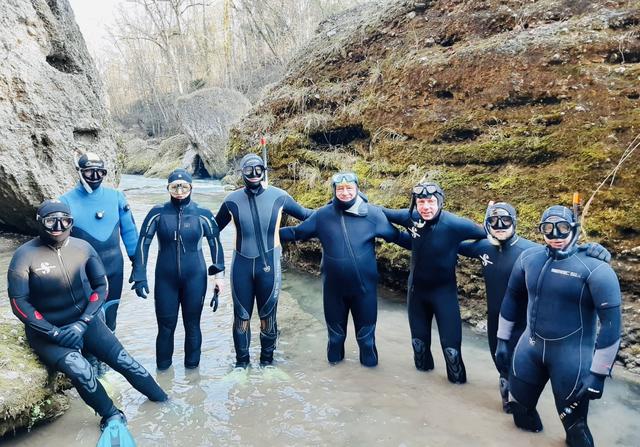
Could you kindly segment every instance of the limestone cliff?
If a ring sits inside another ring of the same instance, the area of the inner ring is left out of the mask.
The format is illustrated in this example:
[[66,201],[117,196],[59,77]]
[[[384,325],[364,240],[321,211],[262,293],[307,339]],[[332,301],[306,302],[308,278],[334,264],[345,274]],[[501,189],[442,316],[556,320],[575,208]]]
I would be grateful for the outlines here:
[[73,169],[74,152],[90,150],[103,156],[111,170],[111,179],[115,178],[116,143],[105,103],[100,80],[67,0],[6,0],[0,9],[0,53],[2,60],[0,67],[0,203],[0,226],[9,227],[22,231],[33,226],[35,206],[44,199],[59,195],[75,182],[76,177]]

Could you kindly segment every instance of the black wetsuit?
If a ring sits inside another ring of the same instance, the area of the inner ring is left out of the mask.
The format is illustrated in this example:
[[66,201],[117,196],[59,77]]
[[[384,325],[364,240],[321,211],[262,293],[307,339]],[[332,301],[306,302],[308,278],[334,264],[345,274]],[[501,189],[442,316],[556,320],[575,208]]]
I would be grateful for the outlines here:
[[82,239],[90,243],[100,257],[105,269],[109,283],[109,294],[105,308],[105,318],[107,326],[113,331],[116,327],[117,310],[123,287],[123,259],[120,244],[121,236],[129,258],[135,254],[135,246],[138,236],[133,216],[126,198],[122,192],[114,189],[101,186],[91,193],[87,192],[80,182],[75,187],[60,197],[60,200],[68,205],[74,218],[74,225],[72,229],[72,236]]
[[280,230],[280,237],[282,241],[305,240],[316,237],[320,240],[323,251],[321,267],[322,271],[324,311],[329,339],[327,353],[328,361],[333,363],[343,360],[349,310],[351,311],[356,331],[356,337],[360,350],[360,362],[366,366],[375,366],[378,362],[378,356],[375,344],[375,329],[377,318],[377,287],[378,275],[375,248],[375,238],[380,237],[389,242],[399,243],[403,234],[405,249],[410,247],[410,237],[393,227],[379,208],[360,199],[350,210],[343,210],[333,202],[319,209],[304,222],[295,227],[287,227]]
[[486,234],[482,227],[469,220],[443,210],[433,219],[420,228],[414,227],[414,221],[419,221],[419,216],[415,210],[411,220],[408,209],[394,210],[383,209],[389,221],[407,227],[413,235],[412,244],[411,266],[408,284],[408,310],[415,364],[419,370],[431,370],[434,366],[431,350],[431,326],[434,315],[437,321],[441,344],[446,362],[448,379],[456,383],[466,383],[466,373],[461,354],[461,319],[457,291],[456,272],[458,246],[464,240],[484,238]]
[[[473,242],[463,242],[459,248],[459,254],[468,257],[476,258],[481,260],[487,298],[487,331],[491,355],[494,362],[497,343],[497,334],[500,309],[514,264],[522,252],[527,249],[541,245],[514,234],[509,240],[502,242],[500,246],[493,245],[486,239]],[[509,344],[509,351],[513,352],[515,345],[526,326],[526,307],[522,307],[516,318]],[[501,377],[508,378],[508,371],[503,371],[496,365]]]
[[[8,272],[8,293],[13,312],[24,324],[28,342],[45,365],[66,374],[70,379],[84,401],[103,417],[115,414],[117,410],[96,377],[84,354],[92,354],[125,377],[134,387],[152,400],[161,401],[166,399],[166,395],[146,370],[129,355],[101,318],[95,318],[106,298],[108,286],[103,265],[94,249],[85,241],[70,236],[59,249],[45,244],[37,237],[18,248],[11,261]],[[53,334],[65,326],[80,321],[88,325],[83,337],[82,351],[61,346],[54,341]]]
[[[530,411],[534,409],[545,385],[550,378],[557,411],[563,415],[563,423],[568,434],[578,421],[585,424],[589,401],[585,399],[576,402],[576,393],[585,379],[592,373],[603,376],[609,375],[619,346],[621,327],[621,297],[617,276],[607,263],[590,257],[584,252],[574,250],[566,256],[560,256],[541,246],[524,251],[514,266],[500,313],[498,339],[509,340],[514,323],[522,312],[521,307],[527,307],[527,325],[514,350],[510,373],[510,391],[515,401]],[[600,322],[600,331],[596,331],[596,315]],[[519,414],[512,406],[517,425]]]
[[151,241],[157,232],[159,249],[156,265],[154,296],[158,333],[156,341],[156,361],[159,369],[166,369],[171,365],[174,346],[174,335],[177,324],[179,307],[181,308],[183,323],[185,330],[185,366],[191,368],[197,367],[200,362],[202,338],[200,322],[207,285],[207,270],[202,249],[202,238],[206,238],[211,251],[212,265],[209,269],[209,274],[214,274],[224,270],[224,258],[217,224],[211,212],[191,201],[177,202],[169,201],[162,205],[157,205],[149,211],[142,226],[135,256],[135,267],[131,277],[131,281],[146,281],[146,269]]
[[234,302],[234,323],[233,334],[237,363],[241,367],[249,364],[250,328],[249,322],[253,311],[254,299],[257,303],[261,324],[260,340],[261,344],[260,363],[267,364],[272,362],[277,336],[276,311],[281,282],[281,249],[278,233],[283,212],[301,220],[305,219],[313,212],[302,207],[287,192],[272,186],[252,190],[246,187],[228,194],[215,217],[221,231],[232,219],[236,229],[236,241],[231,270],[231,289]]

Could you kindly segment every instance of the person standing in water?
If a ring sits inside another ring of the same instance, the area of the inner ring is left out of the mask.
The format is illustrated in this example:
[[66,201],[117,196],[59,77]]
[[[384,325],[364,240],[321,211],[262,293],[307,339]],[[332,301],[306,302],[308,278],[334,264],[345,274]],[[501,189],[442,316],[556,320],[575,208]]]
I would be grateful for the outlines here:
[[236,240],[231,269],[231,289],[234,306],[233,338],[236,352],[236,367],[247,368],[250,362],[249,350],[251,337],[250,321],[255,301],[261,322],[260,339],[261,345],[260,366],[272,365],[277,336],[277,327],[276,314],[281,281],[281,249],[279,237],[279,230],[283,212],[303,221],[313,212],[302,207],[286,192],[276,187],[263,185],[266,167],[261,157],[255,154],[247,154],[241,159],[240,166],[244,187],[229,194],[225,199],[215,217],[221,232],[232,220],[236,231]]
[[[499,374],[499,388],[504,412],[510,412],[509,399],[508,368],[499,368],[495,356],[497,345],[497,334],[500,309],[514,264],[522,252],[528,248],[539,247],[538,243],[525,239],[517,234],[517,214],[515,208],[507,202],[491,202],[487,208],[484,222],[487,233],[487,238],[472,242],[464,242],[460,244],[458,252],[463,256],[476,258],[481,260],[487,298],[487,329],[490,352]],[[512,352],[526,326],[526,306],[521,306],[518,313],[515,317],[513,329],[508,344],[509,352]],[[585,249],[587,255],[608,262],[610,255],[600,244],[584,244],[578,249]]]
[[[497,336],[496,362],[501,369],[509,368],[510,374],[510,392],[513,399],[510,405],[515,425],[523,429],[536,432],[542,430],[542,423],[535,407],[546,384],[550,379],[557,409],[566,433],[566,443],[571,447],[593,447],[594,442],[587,423],[589,400],[602,398],[605,379],[611,372],[620,343],[621,325],[621,296],[618,279],[614,271],[606,262],[590,257],[583,251],[578,251],[579,226],[574,212],[563,206],[556,205],[549,208],[543,213],[539,227],[546,245],[528,249],[521,254],[513,269],[501,308]],[[516,321],[522,313],[522,307],[527,309],[527,325],[515,348],[510,363],[508,344]],[[601,325],[597,331],[597,319]]]
[[[174,347],[174,336],[180,308],[185,332],[185,353],[184,364],[186,368],[197,368],[200,363],[202,339],[200,323],[207,285],[207,273],[215,276],[214,297],[220,292],[223,286],[224,257],[217,224],[210,210],[201,207],[191,199],[192,189],[192,176],[183,169],[176,169],[169,175],[167,187],[170,197],[170,201],[152,208],[145,218],[137,245],[134,266],[130,280],[137,295],[145,299],[149,292],[146,269],[149,258],[149,247],[155,235],[158,235],[159,249],[156,265],[154,296],[158,333],[156,341],[156,361],[159,371],[171,367]],[[207,271],[202,248],[202,238],[206,238],[209,246],[212,262]]]
[[408,311],[415,365],[418,370],[429,371],[435,367],[431,351],[431,326],[434,315],[437,322],[441,345],[444,354],[448,380],[453,383],[466,383],[466,371],[461,352],[462,326],[457,291],[456,270],[458,246],[463,241],[473,239],[483,239],[486,235],[485,230],[479,225],[469,220],[443,210],[445,196],[441,186],[432,182],[421,182],[413,187],[410,208],[398,210],[382,209],[389,221],[406,227],[412,235],[410,271],[408,285]]
[[377,319],[377,289],[378,275],[375,248],[375,238],[382,238],[388,242],[401,243],[403,233],[405,249],[410,247],[410,237],[391,225],[379,207],[369,204],[359,191],[357,175],[351,172],[336,173],[331,180],[333,197],[330,203],[320,208],[301,224],[294,227],[285,227],[280,230],[281,241],[306,240],[318,237],[322,246],[323,255],[321,265],[322,272],[324,311],[328,334],[327,358],[330,363],[334,364],[343,360],[345,353],[344,344],[346,339],[349,311],[352,315],[360,352],[360,364],[374,368],[378,363],[378,354],[375,342],[375,331]]
[[121,238],[125,246],[129,259],[133,262],[138,234],[130,207],[126,198],[122,192],[101,185],[108,172],[102,159],[96,154],[89,152],[80,157],[76,167],[79,177],[77,186],[61,196],[60,200],[68,205],[75,218],[71,236],[85,240],[96,250],[105,268],[109,284],[109,294],[105,308],[105,320],[108,327],[114,332],[116,327],[117,311],[122,292],[123,282],[123,260],[120,244]]
[[8,271],[8,295],[13,313],[24,323],[27,341],[42,362],[51,369],[62,372],[69,378],[83,400],[88,405],[102,418],[100,425],[102,430],[109,426],[108,437],[121,441],[122,446],[134,445],[125,442],[130,436],[126,427],[126,418],[109,397],[85,356],[90,354],[109,365],[113,370],[124,376],[131,385],[151,400],[159,402],[167,400],[167,396],[144,367],[137,362],[124,348],[98,315],[108,293],[108,283],[105,270],[97,253],[87,242],[70,236],[74,221],[69,207],[59,200],[47,200],[40,205],[37,212],[39,236],[19,247],[13,255]]

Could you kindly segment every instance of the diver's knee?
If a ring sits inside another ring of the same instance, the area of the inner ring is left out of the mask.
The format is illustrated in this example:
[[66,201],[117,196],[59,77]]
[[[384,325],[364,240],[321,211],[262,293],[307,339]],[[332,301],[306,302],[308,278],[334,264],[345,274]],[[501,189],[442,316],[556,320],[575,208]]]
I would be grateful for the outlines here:
[[466,369],[461,354],[457,348],[447,347],[443,349],[445,358],[448,380],[453,383],[463,384],[467,382],[466,373]]
[[434,369],[434,363],[432,355],[429,348],[426,343],[422,340],[418,338],[413,338],[412,343],[414,354],[414,362],[417,369],[423,371],[429,371]]

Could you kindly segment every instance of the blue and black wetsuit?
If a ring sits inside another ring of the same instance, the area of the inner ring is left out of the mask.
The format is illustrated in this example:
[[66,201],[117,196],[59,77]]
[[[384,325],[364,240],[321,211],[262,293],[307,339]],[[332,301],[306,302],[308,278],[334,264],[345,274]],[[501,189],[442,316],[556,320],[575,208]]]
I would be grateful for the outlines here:
[[316,237],[320,240],[323,251],[321,267],[322,272],[324,311],[329,337],[327,353],[328,361],[332,363],[341,361],[344,357],[344,344],[346,337],[349,311],[351,311],[356,331],[356,337],[360,350],[360,362],[366,366],[375,366],[378,362],[378,356],[375,344],[375,328],[377,320],[377,287],[378,275],[375,248],[375,240],[378,236],[389,242],[403,243],[405,248],[410,247],[410,238],[407,233],[402,233],[391,225],[379,207],[367,203],[361,196],[352,207],[346,210],[335,204],[337,199],[319,209],[304,222],[295,227],[287,227],[280,230],[280,237],[282,241],[305,240]]
[[111,330],[115,330],[118,304],[121,297],[123,282],[123,259],[120,246],[121,237],[129,257],[134,257],[138,235],[133,216],[124,193],[101,185],[90,194],[79,182],[76,187],[61,196],[60,200],[68,205],[75,220],[72,230],[72,236],[85,240],[96,250],[105,268],[109,283],[109,294],[107,298],[108,303],[105,307],[105,318],[107,325]]
[[313,212],[302,207],[286,192],[273,186],[263,187],[258,185],[254,188],[246,187],[231,193],[226,197],[216,216],[216,220],[221,231],[232,220],[236,230],[236,243],[233,257],[230,280],[234,305],[234,320],[233,335],[237,361],[237,365],[243,367],[249,365],[250,323],[255,297],[261,322],[260,340],[261,344],[260,364],[270,364],[273,359],[277,336],[276,311],[281,282],[281,248],[278,233],[283,212],[301,220],[305,219]]
[[[487,331],[491,355],[494,362],[497,343],[497,334],[500,309],[514,264],[522,252],[528,248],[537,247],[541,245],[514,234],[508,241],[502,241],[499,246],[494,245],[486,239],[479,240],[474,242],[464,242],[460,244],[459,254],[468,257],[476,258],[481,260],[487,298]],[[526,326],[526,307],[522,307],[515,319],[512,335],[509,341],[510,352],[512,352],[519,338]],[[508,371],[503,371],[498,368],[501,377],[508,378]]]
[[[585,252],[573,249],[565,254],[540,246],[524,251],[514,267],[501,308],[498,337],[503,340],[510,339],[513,325],[522,313],[522,307],[527,308],[527,325],[514,350],[510,374],[510,391],[517,405],[512,407],[516,424],[528,429],[536,430],[523,424],[524,416],[534,411],[539,397],[546,383],[550,379],[557,409],[561,416],[570,445],[593,445],[586,423],[589,400],[576,397],[584,382],[593,374],[603,377],[610,374],[620,342],[621,324],[621,296],[617,276],[607,263],[588,256]],[[600,331],[596,331],[596,316],[600,321]]]
[[[8,272],[8,293],[13,312],[25,325],[27,341],[45,365],[68,376],[84,401],[104,418],[118,413],[84,355],[91,354],[121,374],[138,390],[154,401],[164,401],[167,396],[143,367],[131,357],[101,319],[96,317],[107,295],[108,285],[103,265],[94,249],[83,240],[70,237],[58,247],[50,246],[37,237],[18,248],[11,261]],[[56,342],[61,331],[67,326],[80,322],[86,327],[80,347],[73,348],[62,346]]]
[[180,306],[185,330],[185,367],[194,368],[199,365],[201,353],[202,335],[200,327],[200,321],[207,286],[207,270],[202,249],[202,239],[206,237],[211,253],[212,263],[208,271],[212,275],[224,270],[224,258],[217,224],[210,210],[200,207],[197,203],[190,201],[190,197],[181,201],[173,200],[156,206],[149,211],[142,226],[135,256],[134,268],[131,278],[132,282],[147,281],[146,269],[151,241],[157,233],[159,249],[155,272],[155,285],[154,294],[158,333],[156,341],[156,361],[159,369],[166,369],[171,365],[174,346],[174,336]]
[[408,285],[408,312],[414,352],[414,360],[417,369],[427,371],[433,369],[434,365],[430,347],[431,343],[431,326],[434,315],[437,321],[441,344],[446,362],[448,379],[455,383],[466,383],[466,372],[461,354],[461,318],[457,292],[456,271],[458,247],[461,241],[484,238],[486,234],[484,229],[474,222],[443,210],[434,218],[417,227],[420,217],[415,210],[411,216],[408,209],[398,210],[383,209],[390,222],[404,226],[413,234],[411,264]]

